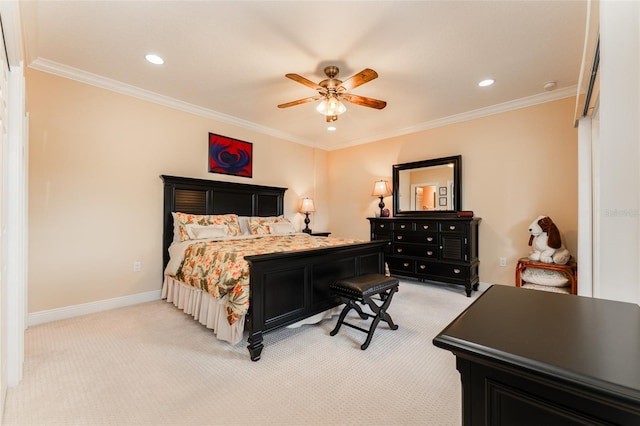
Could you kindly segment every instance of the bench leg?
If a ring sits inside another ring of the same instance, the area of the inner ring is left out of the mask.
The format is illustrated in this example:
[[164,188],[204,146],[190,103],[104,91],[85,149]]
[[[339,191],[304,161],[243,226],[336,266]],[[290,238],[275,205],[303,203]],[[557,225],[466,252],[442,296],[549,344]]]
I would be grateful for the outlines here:
[[397,286],[390,289],[388,293],[383,293],[387,296],[381,297],[385,302],[379,306],[369,297],[364,298],[364,300],[375,314],[374,318],[367,334],[367,337],[365,341],[361,346],[361,350],[366,350],[370,343],[378,323],[382,320],[388,323],[389,326],[393,331],[399,328],[393,321],[389,314],[386,311],[391,302],[394,293],[398,291],[398,287]]
[[331,336],[335,336],[338,332],[346,316],[351,309],[353,309],[357,311],[359,315],[362,319],[366,319],[368,317],[357,304],[354,300],[350,299],[345,302],[346,303],[340,315],[337,323],[334,329],[330,333]]

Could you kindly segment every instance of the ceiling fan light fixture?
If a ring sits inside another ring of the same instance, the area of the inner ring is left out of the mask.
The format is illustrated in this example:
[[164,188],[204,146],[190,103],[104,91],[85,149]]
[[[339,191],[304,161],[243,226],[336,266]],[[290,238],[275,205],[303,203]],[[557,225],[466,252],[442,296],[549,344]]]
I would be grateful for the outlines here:
[[329,94],[326,98],[322,100],[315,110],[327,116],[334,116],[339,115],[345,112],[346,108],[344,104],[333,94]]

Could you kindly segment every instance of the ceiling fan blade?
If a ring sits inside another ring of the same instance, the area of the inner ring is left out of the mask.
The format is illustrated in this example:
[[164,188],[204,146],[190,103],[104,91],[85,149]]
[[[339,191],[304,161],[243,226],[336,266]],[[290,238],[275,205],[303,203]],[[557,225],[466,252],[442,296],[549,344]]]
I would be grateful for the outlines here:
[[345,100],[349,102],[354,104],[372,108],[381,109],[385,108],[387,103],[384,101],[352,94],[342,94],[341,97]]
[[322,99],[323,95],[319,95],[315,96],[301,99],[278,105],[278,108],[285,108],[302,104],[310,102],[317,100]]
[[286,77],[291,79],[315,90],[325,90],[321,86],[316,83],[309,80],[297,74],[290,74],[292,73],[284,75],[286,76]]
[[341,87],[345,90],[350,90],[361,85],[370,81],[378,77],[377,72],[371,69],[367,68],[356,74],[352,76],[343,82],[342,81]]

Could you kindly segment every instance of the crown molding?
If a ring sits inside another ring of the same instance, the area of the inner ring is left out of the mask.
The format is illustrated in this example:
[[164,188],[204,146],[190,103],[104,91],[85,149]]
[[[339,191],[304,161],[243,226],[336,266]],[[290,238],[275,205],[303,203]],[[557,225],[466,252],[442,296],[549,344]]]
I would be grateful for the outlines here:
[[239,127],[299,144],[331,151],[419,132],[475,119],[557,100],[577,95],[577,85],[531,96],[487,107],[426,122],[370,138],[355,139],[351,141],[326,147],[319,147],[312,141],[308,141],[278,130],[182,101],[98,75],[42,58],[38,58],[29,65],[30,68],[67,78],[83,83],[172,108],[178,110]]
[[56,75],[90,85],[147,101],[192,114],[257,132],[303,145],[314,146],[314,144],[280,131],[229,115],[182,101],[115,80],[42,58],[38,58],[30,64],[29,68]]
[[377,141],[396,137],[463,122],[488,116],[511,111],[536,105],[570,97],[576,97],[578,88],[576,84],[565,88],[526,97],[487,107],[426,122],[385,134],[379,135],[374,139],[357,139],[344,144],[334,145],[328,150],[335,150]]

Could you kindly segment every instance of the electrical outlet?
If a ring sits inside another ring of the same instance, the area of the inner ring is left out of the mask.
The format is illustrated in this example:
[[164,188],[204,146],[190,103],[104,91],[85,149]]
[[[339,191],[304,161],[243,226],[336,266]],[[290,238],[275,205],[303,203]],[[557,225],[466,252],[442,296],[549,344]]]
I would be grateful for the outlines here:
[[133,272],[141,272],[141,262],[139,261],[135,261],[133,264]]
[[507,263],[506,258],[504,257],[500,257],[499,260],[499,264],[501,267],[505,267]]

